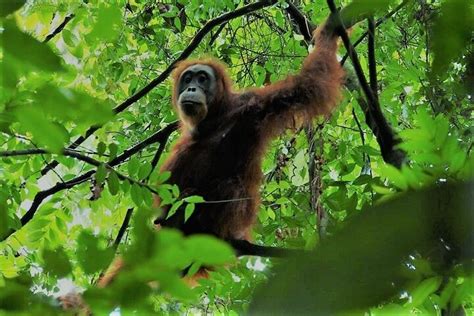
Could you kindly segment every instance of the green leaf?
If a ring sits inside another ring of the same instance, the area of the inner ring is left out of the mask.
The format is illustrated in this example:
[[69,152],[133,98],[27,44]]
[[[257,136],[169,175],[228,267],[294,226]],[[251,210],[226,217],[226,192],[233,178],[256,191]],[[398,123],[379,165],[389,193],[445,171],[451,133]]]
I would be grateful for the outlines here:
[[376,156],[380,155],[380,151],[368,145],[364,145],[356,147],[356,149],[360,149],[363,152],[371,156]]
[[87,231],[82,231],[78,238],[78,247],[76,252],[78,261],[85,273],[90,274],[98,272],[108,267],[114,256],[114,249],[99,245],[101,240],[104,245],[106,244],[104,238],[99,238],[93,235]]
[[[0,68],[2,72],[2,76],[0,76],[0,87],[6,88],[5,89],[5,90],[9,89],[13,89],[15,88],[18,81],[18,75],[17,70],[14,66],[14,61],[10,58],[4,58],[4,59],[0,61]],[[9,121],[4,118],[0,117],[0,123],[3,121],[7,122]]]
[[175,202],[169,210],[166,218],[168,219],[169,218],[173,215],[174,215],[181,205],[183,205],[184,201],[182,200],[178,200],[180,201]]
[[6,203],[0,203],[0,239],[4,240],[3,239],[3,237],[7,232],[9,228],[8,222],[9,224],[8,215],[8,210],[5,204]]
[[109,153],[110,157],[108,158],[111,160],[115,158],[117,154],[118,150],[118,145],[115,143],[110,143],[108,147],[109,149]]
[[169,189],[167,188],[163,185],[160,185],[157,190],[161,201],[160,205],[165,205],[173,202],[174,199]]
[[185,240],[185,246],[188,250],[188,252],[194,260],[201,262],[205,265],[219,265],[229,263],[234,260],[235,257],[233,249],[228,244],[221,240],[211,236],[207,235],[194,235]]
[[148,188],[144,186],[140,186],[142,199],[145,205],[151,208],[152,206],[153,208],[153,203],[154,201],[152,193]]
[[128,175],[131,177],[135,177],[136,174],[140,166],[140,160],[136,157],[132,157],[128,162],[127,166],[128,170]]
[[31,36],[20,31],[12,21],[7,21],[4,25],[4,30],[2,34],[0,34],[0,40],[3,44],[4,52],[8,54],[13,58],[21,60],[22,63],[30,65],[41,70],[54,72],[62,70],[61,60],[47,45],[40,42]]
[[67,229],[66,222],[65,224],[64,220],[59,217],[56,217],[55,222],[57,227],[60,232],[67,233],[68,230]]
[[93,27],[92,32],[87,35],[89,38],[106,42],[109,42],[115,39],[121,29],[122,25],[122,12],[119,6],[113,5],[107,6],[103,3],[99,8],[96,21]]
[[452,308],[456,309],[457,308],[463,303],[472,302],[472,298],[474,285],[474,278],[471,274],[469,277],[465,278],[463,282],[456,291],[455,290],[454,296],[452,299]]
[[68,256],[61,247],[54,250],[49,250],[47,249],[43,251],[44,268],[46,272],[58,278],[64,277],[68,275],[72,270],[70,262]]
[[269,208],[265,209],[267,210],[267,214],[268,216],[271,220],[275,220],[276,216],[275,211],[274,213],[273,209]]
[[97,146],[97,152],[99,155],[103,155],[105,153],[106,149],[106,144],[103,142],[99,142]]
[[43,146],[55,153],[59,153],[63,149],[64,145],[69,139],[67,133],[63,127],[47,118],[41,110],[36,106],[21,106],[16,111],[16,118],[23,128],[31,133],[35,141],[41,146]]
[[65,121],[71,121],[78,125],[87,126],[98,124],[103,124],[110,120],[113,116],[111,108],[109,104],[98,99],[92,97],[87,94],[66,88],[53,86],[54,85],[47,84],[36,91],[35,98],[35,102],[41,105],[41,108],[47,113],[55,117]]
[[441,277],[433,277],[422,281],[414,290],[410,292],[411,296],[411,302],[407,305],[415,307],[422,305],[428,297],[430,295],[436,291],[439,287],[441,285],[442,279]]
[[102,183],[103,183],[107,175],[107,171],[108,172],[106,167],[105,164],[100,164],[97,168],[97,170],[95,176],[96,183],[100,185]]
[[193,196],[189,196],[183,199],[188,203],[201,203],[206,201],[202,198],[204,197],[194,195]]
[[435,120],[436,126],[434,138],[435,146],[438,147],[442,146],[448,136],[449,130],[449,123],[448,121],[444,116],[438,115]]
[[352,20],[359,21],[372,15],[378,12],[382,12],[386,11],[391,2],[395,2],[392,0],[379,0],[375,1],[371,0],[353,0],[350,4],[345,7],[341,12],[341,16],[346,25],[354,24],[346,22]]
[[[339,315],[358,310],[364,311],[371,307],[383,304],[398,296],[419,278],[419,272],[407,268],[407,259],[414,254],[422,252],[421,257],[429,256],[433,249],[439,246],[439,239],[452,235],[452,246],[462,249],[461,260],[471,260],[470,243],[474,229],[472,218],[472,196],[473,182],[455,185],[437,185],[429,189],[417,192],[412,191],[401,194],[395,199],[365,210],[344,225],[337,233],[318,245],[312,252],[281,263],[275,270],[275,275],[264,286],[256,292],[248,311],[249,315],[269,314],[274,315],[293,315],[304,314],[309,311],[315,315]],[[436,290],[441,280],[440,275],[420,283],[420,290],[416,294],[417,304]],[[441,275],[452,270],[453,266],[447,266],[440,271]],[[443,223],[444,230],[439,229],[439,222]]]
[[442,3],[439,16],[436,20],[433,30],[433,49],[435,57],[432,67],[435,75],[442,75],[449,65],[456,57],[460,57],[471,40],[472,36],[474,21],[474,8],[470,0],[447,0]]
[[129,181],[127,180],[123,180],[122,183],[122,191],[125,193],[129,191],[131,185]]
[[157,183],[159,184],[163,183],[169,179],[171,175],[171,172],[168,171],[164,171],[160,173],[157,179]]
[[185,213],[184,222],[186,222],[190,217],[193,213],[195,209],[195,204],[187,204],[185,209]]
[[371,175],[363,174],[358,177],[351,183],[354,185],[362,185],[370,183],[372,180],[373,179]]
[[112,171],[111,170],[108,176],[107,181],[107,182],[109,190],[112,195],[116,195],[118,192],[120,187],[120,183],[119,178],[116,172]]
[[78,40],[74,34],[70,31],[67,29],[63,29],[61,32],[61,34],[65,43],[69,46],[73,47],[75,46],[75,42],[79,41]]
[[141,186],[136,183],[131,184],[131,188],[130,192],[132,200],[137,206],[141,206],[143,201],[141,190]]
[[4,17],[16,11],[22,7],[26,2],[26,0],[5,0],[0,6],[0,17]]
[[138,172],[138,177],[139,179],[143,179],[146,178],[151,171],[152,167],[150,163],[148,162],[146,162],[140,166]]
[[401,171],[391,165],[385,164],[380,167],[380,171],[381,175],[385,177],[391,181],[395,186],[402,190],[406,190],[408,188],[408,184],[405,178],[401,172]]

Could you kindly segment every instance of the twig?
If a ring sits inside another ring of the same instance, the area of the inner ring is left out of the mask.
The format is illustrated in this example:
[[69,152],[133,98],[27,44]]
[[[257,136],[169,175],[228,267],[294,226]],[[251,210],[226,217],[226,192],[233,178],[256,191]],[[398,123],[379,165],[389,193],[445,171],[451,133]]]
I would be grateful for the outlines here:
[[[377,20],[376,24],[375,22],[375,27],[379,26],[394,15],[407,4],[410,0],[403,0],[400,4],[391,11],[381,18]],[[368,31],[364,33],[353,43],[354,48],[358,46],[369,34],[369,31]],[[341,65],[344,65],[345,62],[349,56],[349,53],[345,53],[347,54],[341,59]]]
[[[187,58],[198,46],[207,34],[216,26],[233,19],[263,8],[271,5],[277,2],[276,0],[263,0],[242,7],[233,11],[226,13],[207,22],[196,34],[189,45],[185,48],[178,58],[175,59],[161,74],[132,96],[114,108],[113,111],[116,114],[120,113],[149,93],[152,89],[165,80],[170,74],[178,62]],[[79,137],[71,144],[66,148],[70,149],[74,149],[81,144],[101,127],[100,124],[89,128],[84,135]],[[41,176],[43,176],[53,168],[55,168],[59,163],[58,161],[54,160],[41,170]]]
[[314,24],[305,17],[293,3],[289,2],[287,2],[288,6],[285,10],[296,25],[298,26],[298,30],[300,34],[304,36],[304,39],[308,42],[312,40],[312,34],[315,29],[316,28]]
[[[369,155],[364,152],[363,155],[364,165],[361,171],[361,174],[367,174],[367,173],[371,174],[371,162],[370,155]],[[352,114],[355,122],[358,128],[358,129],[361,139],[362,144],[365,145],[365,136],[359,120],[355,112],[354,108],[352,108]]]
[[43,41],[43,43],[47,43],[48,42],[63,30],[68,23],[74,18],[75,14],[70,14],[68,15],[67,15],[61,24],[49,34],[47,35]]
[[[352,109],[352,114],[355,122],[358,128],[359,133],[361,138],[362,144],[365,145],[365,136],[362,128],[358,118],[356,114],[354,109]],[[365,157],[365,152],[364,155]]]

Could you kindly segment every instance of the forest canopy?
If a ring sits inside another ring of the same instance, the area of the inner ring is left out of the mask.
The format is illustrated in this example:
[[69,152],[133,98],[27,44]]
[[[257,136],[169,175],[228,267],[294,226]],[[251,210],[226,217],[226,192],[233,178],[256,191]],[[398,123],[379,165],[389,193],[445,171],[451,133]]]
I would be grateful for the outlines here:
[[[68,314],[60,305],[65,298],[76,300],[95,314],[236,314],[467,315],[474,313],[474,160],[473,156],[474,32],[474,4],[467,0],[372,0],[308,1],[112,0],[7,0],[0,3],[0,315]],[[340,28],[339,61],[346,73],[342,101],[329,117],[320,117],[309,123],[296,122],[295,128],[273,141],[263,160],[264,181],[260,188],[261,203],[252,236],[254,244],[305,250],[304,254],[289,258],[236,257],[230,244],[207,234],[186,236],[176,229],[157,229],[151,224],[158,211],[152,201],[155,194],[172,212],[182,208],[187,220],[205,199],[197,195],[182,197],[179,186],[169,184],[170,172],[159,172],[179,134],[176,114],[173,108],[171,72],[181,59],[215,57],[226,64],[236,90],[265,86],[298,72],[312,47],[312,33],[330,14],[353,26],[347,33]],[[128,266],[107,288],[97,287],[97,282],[118,254]],[[192,286],[186,281],[202,267],[211,267],[209,275]]]

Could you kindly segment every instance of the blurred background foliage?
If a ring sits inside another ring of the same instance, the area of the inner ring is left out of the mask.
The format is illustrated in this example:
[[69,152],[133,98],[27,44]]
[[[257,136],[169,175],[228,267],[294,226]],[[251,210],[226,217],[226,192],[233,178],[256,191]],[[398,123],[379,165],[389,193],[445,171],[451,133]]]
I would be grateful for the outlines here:
[[[384,163],[376,138],[365,122],[358,90],[346,89],[342,103],[331,117],[282,136],[273,142],[262,167],[266,178],[261,188],[262,202],[253,238],[260,244],[317,250],[307,257],[290,260],[272,260],[254,257],[234,258],[227,244],[208,236],[185,237],[173,230],[153,231],[150,187],[175,208],[185,205],[189,215],[200,198],[179,199],[179,189],[166,184],[167,175],[154,171],[157,150],[163,150],[157,166],[164,160],[177,133],[169,131],[171,139],[161,138],[162,148],[155,141],[121,160],[128,150],[177,120],[171,106],[171,81],[167,78],[169,66],[184,52],[197,32],[210,20],[247,5],[249,1],[55,0],[7,0],[0,3],[1,70],[0,97],[0,216],[0,314],[59,314],[56,298],[76,288],[96,314],[203,313],[232,315],[250,312],[370,315],[461,315],[474,313],[472,183],[466,182],[473,178],[473,120],[474,64],[473,41],[474,5],[467,0],[352,1],[351,8],[359,13],[375,10],[377,24],[375,57],[378,80],[377,93],[385,117],[403,141],[398,145],[406,153],[408,162],[400,168]],[[276,1],[272,4],[264,2],[266,7],[226,21],[210,30],[192,52],[192,57],[213,56],[226,62],[237,89],[268,84],[299,70],[310,46],[290,13],[288,1]],[[116,253],[122,254],[129,267],[112,286],[102,290],[93,286]],[[330,14],[326,1],[293,1],[294,6],[316,26]],[[179,277],[182,269],[192,263],[191,273],[201,265],[215,266],[210,277],[192,289]],[[367,40],[366,36],[356,48],[363,70],[369,76]],[[355,43],[368,29],[363,21],[353,28],[350,39]],[[87,132],[92,134],[68,155],[62,149]],[[54,160],[60,164],[51,171],[43,168]],[[39,149],[43,151],[19,155],[17,151]],[[336,2],[344,8],[351,0]],[[342,46],[340,56],[347,54]]]

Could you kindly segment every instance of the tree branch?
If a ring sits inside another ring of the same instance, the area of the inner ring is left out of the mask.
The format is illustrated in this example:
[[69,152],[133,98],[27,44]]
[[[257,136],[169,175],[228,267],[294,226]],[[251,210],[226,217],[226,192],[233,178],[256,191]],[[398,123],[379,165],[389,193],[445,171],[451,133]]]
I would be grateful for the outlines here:
[[68,15],[67,15],[61,24],[49,34],[47,35],[43,41],[43,43],[47,43],[48,42],[63,30],[68,23],[74,18],[75,14],[70,14]]
[[[395,150],[394,146],[398,143],[398,139],[383,115],[379,105],[376,90],[377,84],[375,62],[375,49],[374,40],[373,36],[371,40],[373,46],[369,49],[372,55],[370,62],[371,76],[371,86],[370,89],[359,62],[359,67],[354,66],[361,87],[363,87],[363,82],[365,82],[366,89],[370,90],[372,98],[376,99],[376,103],[371,103],[372,107],[362,98],[358,98],[359,103],[364,112],[367,124],[371,129],[376,137],[381,149],[382,155],[385,161],[399,167],[405,159],[405,154],[400,150]],[[342,29],[346,35],[346,40],[350,43],[345,28],[345,23],[352,25],[358,21],[346,15],[343,8],[338,16],[333,15],[331,23],[333,23],[335,28]],[[406,4],[409,0],[405,0],[393,10],[375,23],[375,26],[379,25],[392,16]],[[290,14],[294,20],[301,20],[302,13],[293,5]],[[348,80],[345,85],[349,90],[354,91],[359,89],[359,86],[353,84]],[[354,49],[352,45],[352,52],[356,54]],[[344,60],[341,60],[341,65],[344,65]],[[346,47],[349,56],[350,50]],[[367,34],[363,35],[364,37],[370,32],[366,32]],[[374,35],[374,29],[371,34]]]
[[297,32],[304,36],[304,39],[309,42],[311,41],[313,36],[312,34],[316,27],[312,22],[308,20],[300,10],[291,2],[287,2],[288,6],[285,10],[293,21],[297,27]]
[[[113,245],[114,249],[117,249],[127,229],[131,219],[132,213],[133,215],[134,207],[128,209],[125,217],[123,221]],[[152,167],[149,173],[144,180],[145,183],[147,183],[151,175],[155,169],[162,154],[166,146],[167,140],[171,134],[165,134],[163,141],[161,141],[159,147],[156,152],[152,160],[151,165]]]
[[[97,170],[91,170],[77,177],[66,182],[60,182],[48,189],[38,192],[35,196],[32,204],[29,209],[20,220],[22,227],[26,225],[33,217],[43,200],[56,193],[73,187],[88,180]],[[169,135],[177,128],[177,122],[170,124],[161,130],[157,132],[145,140],[129,149],[126,150],[120,155],[108,162],[108,165],[112,167],[121,163],[136,153],[140,151],[149,145],[157,142],[164,143],[164,141],[168,139]],[[4,236],[0,237],[3,241],[16,231],[12,229]]]
[[[381,18],[377,20],[376,24],[375,22],[375,27],[379,26],[394,15],[407,4],[410,0],[403,0],[400,4],[391,11]],[[369,31],[367,31],[361,35],[353,44],[354,48],[358,46],[369,34]],[[347,54],[341,59],[341,65],[344,65],[345,62],[349,56],[349,53],[345,53]]]
[[[192,52],[196,49],[206,35],[216,26],[233,19],[245,15],[249,13],[266,7],[272,5],[278,1],[275,0],[263,0],[247,5],[233,11],[226,13],[207,22],[196,34],[189,45],[185,48],[178,58],[175,59],[161,74],[132,96],[114,108],[113,111],[116,114],[121,113],[131,105],[139,100],[151,91],[155,87],[166,79],[170,74],[178,62],[185,59],[190,56]],[[79,137],[71,144],[66,149],[75,149],[100,128],[102,127],[98,125],[88,129],[84,135]],[[41,176],[43,176],[58,165],[59,161],[53,161],[41,170]]]
[[118,233],[116,238],[114,241],[113,248],[116,250],[120,244],[127,229],[130,222],[131,218],[134,208],[132,207],[127,210],[126,214]]
[[333,0],[327,0],[327,3],[336,21],[336,30],[340,36],[348,53],[353,65],[360,85],[367,100],[366,122],[372,130],[379,144],[384,161],[397,167],[399,169],[405,160],[405,156],[404,152],[394,148],[400,141],[395,134],[386,120],[382,112],[377,98],[370,87],[365,76],[356,52],[351,42],[345,29],[343,21],[335,5]]
[[293,257],[297,255],[301,255],[307,253],[307,251],[298,249],[292,249],[277,247],[264,246],[253,244],[246,240],[240,240],[232,239],[230,240],[226,240],[235,250],[237,256],[242,256],[247,255],[265,257],[276,257],[278,258]]
[[378,91],[377,72],[376,68],[375,47],[375,24],[373,16],[372,16],[367,19],[368,23],[368,31],[369,35],[368,42],[368,58],[369,72],[370,86],[375,97],[378,99]]

